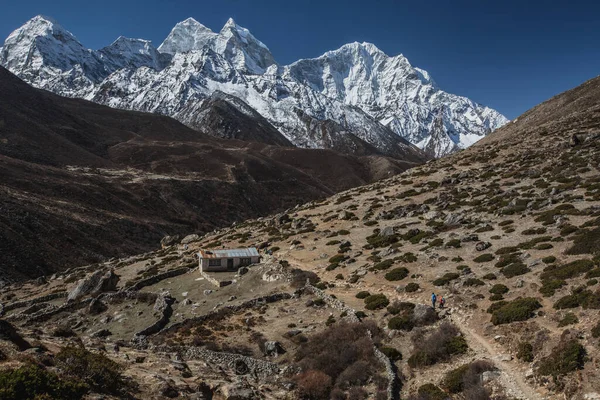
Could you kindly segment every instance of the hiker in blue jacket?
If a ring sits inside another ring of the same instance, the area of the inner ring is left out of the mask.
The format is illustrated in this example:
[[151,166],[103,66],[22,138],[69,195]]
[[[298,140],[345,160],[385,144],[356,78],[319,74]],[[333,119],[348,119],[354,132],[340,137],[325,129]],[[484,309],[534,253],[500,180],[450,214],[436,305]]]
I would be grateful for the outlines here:
[[435,310],[435,308],[437,297],[435,293],[432,293],[431,299],[432,303],[432,306]]

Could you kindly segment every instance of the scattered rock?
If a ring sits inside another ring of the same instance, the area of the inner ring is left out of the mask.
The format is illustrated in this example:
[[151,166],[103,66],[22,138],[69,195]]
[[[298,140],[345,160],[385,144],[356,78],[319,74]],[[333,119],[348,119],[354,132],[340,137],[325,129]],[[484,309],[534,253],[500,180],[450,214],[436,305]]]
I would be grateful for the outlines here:
[[112,333],[110,330],[106,329],[101,329],[95,332],[90,335],[91,337],[100,338],[107,337],[112,335]]
[[189,244],[195,242],[197,242],[201,240],[201,238],[199,235],[195,234],[191,234],[185,237],[181,240],[181,244]]
[[160,242],[161,246],[163,249],[174,245],[178,243],[181,238],[181,235],[176,235],[172,236],[166,236],[162,238]]
[[501,372],[498,370],[493,370],[491,371],[486,371],[482,373],[482,382],[485,383],[498,379],[501,375]]
[[478,242],[475,247],[477,251],[483,251],[491,247],[493,245],[489,242],[485,242],[481,241],[482,242]]
[[280,343],[276,341],[268,341],[264,343],[264,351],[265,355],[270,356],[277,356],[285,353],[286,352]]
[[386,226],[388,227],[383,228],[379,234],[379,236],[384,237],[388,237],[394,235],[394,228],[390,226]]
[[94,298],[90,303],[87,310],[88,314],[95,315],[97,315],[101,313],[106,311],[108,308],[108,306],[98,298]]

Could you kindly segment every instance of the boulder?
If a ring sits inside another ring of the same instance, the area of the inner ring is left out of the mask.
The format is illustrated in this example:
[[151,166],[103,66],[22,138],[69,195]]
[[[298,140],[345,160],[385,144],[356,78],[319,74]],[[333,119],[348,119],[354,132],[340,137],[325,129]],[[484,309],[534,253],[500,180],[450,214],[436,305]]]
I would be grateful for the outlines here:
[[282,346],[280,342],[274,341],[268,341],[264,343],[264,351],[265,355],[270,356],[277,356],[285,353],[286,352]]
[[422,304],[416,304],[413,310],[413,320],[416,326],[423,326],[428,325],[434,322],[438,319],[438,316],[434,309],[429,306]]
[[461,242],[468,242],[479,241],[479,238],[477,234],[471,234],[466,236],[461,239]]
[[462,214],[458,213],[452,213],[447,215],[444,221],[444,225],[449,226],[454,226],[458,225],[464,220],[464,216]]
[[181,235],[175,235],[171,236],[165,236],[161,239],[160,244],[163,249],[177,244],[181,238]]
[[256,399],[261,398],[250,386],[239,382],[237,383],[233,383],[222,386],[220,390],[224,398],[228,400],[252,400]]
[[77,300],[88,295],[95,295],[106,292],[117,290],[117,285],[119,280],[119,276],[115,274],[113,270],[106,272],[100,270],[80,280],[75,288],[70,291],[67,297],[67,302]]
[[107,310],[108,308],[106,304],[99,299],[95,297],[90,303],[87,310],[89,314],[93,315],[97,315]]
[[112,335],[112,333],[110,330],[106,329],[101,329],[91,334],[90,336],[96,338],[102,338],[107,337]]
[[477,251],[483,251],[491,247],[493,245],[489,242],[485,242],[481,241],[482,242],[478,242],[475,247]]
[[389,226],[386,226],[388,227],[383,228],[379,234],[379,236],[384,237],[394,236],[394,231],[393,227]]
[[189,244],[195,242],[197,242],[201,240],[201,238],[199,235],[195,234],[191,234],[183,238],[180,243],[183,244]]

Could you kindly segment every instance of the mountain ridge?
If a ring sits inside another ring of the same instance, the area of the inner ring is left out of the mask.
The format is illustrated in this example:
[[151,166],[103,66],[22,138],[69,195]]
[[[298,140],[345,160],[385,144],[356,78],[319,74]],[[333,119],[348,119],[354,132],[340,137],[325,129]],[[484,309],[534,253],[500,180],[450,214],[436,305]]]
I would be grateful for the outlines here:
[[[191,17],[177,24],[157,49],[145,42],[146,55],[133,50],[112,51],[116,42],[99,51],[87,50],[67,31],[51,20],[37,16],[11,34],[0,51],[0,63],[32,85],[70,97],[79,97],[120,108],[156,112],[172,116],[187,124],[191,122],[179,115],[189,115],[190,102],[203,102],[216,90],[238,97],[263,116],[297,147],[326,148],[328,142],[318,139],[314,128],[330,121],[387,155],[401,158],[412,152],[409,142],[437,157],[469,145],[509,121],[496,111],[479,105],[463,97],[441,91],[426,71],[411,66],[403,55],[389,57],[373,44],[350,43],[316,58],[300,60],[287,66],[279,65],[265,44],[230,18],[217,34]],[[325,88],[324,82],[334,78],[319,70],[321,63],[333,68],[340,59],[350,60],[349,64],[339,66],[334,75],[346,78],[336,81],[334,87]],[[45,48],[40,48],[39,37],[52,36],[52,31],[38,29],[39,25],[66,32],[69,41],[52,40]],[[443,123],[437,135],[443,144],[429,144],[433,123],[441,111]],[[64,45],[71,54],[69,63],[55,66],[53,60]],[[363,67],[374,62],[382,69],[366,74]],[[138,43],[135,39],[121,39],[127,44]],[[22,57],[23,53],[32,54],[32,58]],[[301,110],[303,118],[298,117],[296,110]]]

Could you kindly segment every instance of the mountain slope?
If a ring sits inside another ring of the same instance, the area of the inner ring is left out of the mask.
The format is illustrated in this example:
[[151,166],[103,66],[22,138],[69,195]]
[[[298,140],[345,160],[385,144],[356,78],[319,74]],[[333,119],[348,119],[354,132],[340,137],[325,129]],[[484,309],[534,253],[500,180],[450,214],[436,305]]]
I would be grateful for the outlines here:
[[[157,50],[148,41],[120,38],[111,45],[99,51],[87,50],[69,33],[52,20],[44,17],[35,17],[8,37],[1,51],[0,63],[31,84],[70,97],[81,97],[113,107],[166,114],[194,127],[195,114],[214,91],[220,91],[239,98],[263,116],[296,146],[308,148],[326,148],[339,142],[365,142],[380,153],[399,158],[423,158],[408,142],[415,144],[433,156],[440,156],[467,146],[508,121],[495,111],[464,98],[441,91],[425,71],[412,67],[403,56],[389,57],[371,44],[349,44],[313,60],[301,60],[289,66],[279,66],[265,44],[230,18],[218,34],[191,18],[177,24]],[[336,126],[337,136],[348,135],[346,139],[335,141],[321,139],[323,126]],[[442,123],[433,136],[436,118],[441,118]],[[351,150],[352,146],[341,146],[340,150]]]
[[[318,198],[400,172],[414,164],[381,157],[353,157],[326,150],[310,150],[287,147],[281,136],[274,138],[282,141],[276,146],[232,140],[226,141],[191,129],[168,117],[114,109],[77,99],[64,98],[31,87],[0,67],[0,184],[0,262],[4,278],[48,274],[64,267],[152,249],[164,235],[194,231],[201,232]],[[276,133],[252,118],[240,119],[239,109],[220,109],[218,115],[227,126],[246,125],[247,132]]]

